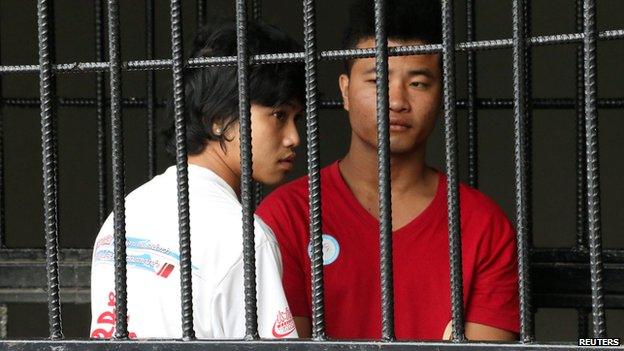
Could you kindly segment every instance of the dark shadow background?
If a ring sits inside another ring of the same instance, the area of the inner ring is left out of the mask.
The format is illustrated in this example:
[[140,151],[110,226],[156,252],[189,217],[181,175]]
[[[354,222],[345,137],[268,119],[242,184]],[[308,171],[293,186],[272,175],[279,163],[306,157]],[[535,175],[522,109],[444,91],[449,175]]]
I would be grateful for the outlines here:
[[[572,247],[575,242],[575,112],[571,110],[535,110],[533,138],[534,242],[537,247]],[[96,121],[94,108],[58,108],[60,205],[60,243],[62,247],[90,248],[98,230]],[[12,247],[43,247],[41,144],[39,109],[5,107],[3,111],[5,140],[6,204],[7,246]],[[481,190],[497,201],[513,221],[514,217],[513,120],[511,110],[485,110],[479,112],[479,171]],[[624,248],[624,220],[622,172],[624,121],[621,110],[599,110],[603,240],[604,248]],[[34,64],[38,63],[36,1],[2,0],[0,6],[1,64]],[[57,62],[95,61],[94,34],[94,13],[91,1],[57,0],[55,4]],[[573,98],[575,94],[575,45],[553,45],[533,48],[533,95],[537,98]],[[147,129],[144,109],[124,109],[126,183],[128,193],[147,180]],[[512,62],[511,49],[478,52],[478,97],[512,98]],[[624,97],[624,40],[598,42],[598,93],[600,97]],[[533,0],[532,21],[534,35],[575,32],[575,0]],[[145,59],[145,13],[143,1],[121,1],[122,60]],[[478,0],[476,15],[478,40],[512,37],[511,1]],[[345,154],[349,140],[348,121],[343,111],[321,110],[321,162],[325,166]],[[318,0],[317,5],[318,49],[339,49],[347,0]],[[575,310],[542,309],[535,315],[538,341],[577,340],[577,319]],[[47,337],[46,305],[41,304],[10,304],[9,309],[9,337]],[[286,30],[302,42],[302,4],[291,0],[264,0],[262,11],[265,20]],[[95,97],[95,74],[63,74],[58,77],[58,97]],[[89,333],[89,305],[63,305],[64,334],[68,337],[85,337]],[[2,86],[5,97],[38,97],[39,87],[37,74],[2,75]],[[169,1],[156,1],[156,58],[171,58]],[[598,0],[598,30],[624,29],[624,1]],[[338,98],[337,77],[343,66],[337,62],[319,62],[320,89],[325,98]],[[146,72],[123,73],[123,97],[145,97]],[[431,139],[428,153],[430,164],[444,168],[444,143],[440,121]],[[465,111],[459,110],[460,154],[460,177],[467,180],[467,127]],[[196,28],[196,1],[183,1],[184,36],[188,44]],[[609,310],[607,314],[609,337],[624,337],[624,312]],[[234,16],[234,0],[213,0],[208,2],[208,15]],[[457,97],[466,97],[466,55],[457,53]],[[465,39],[465,0],[456,2],[456,40]],[[166,98],[170,91],[171,72],[167,70],[156,73],[158,98]],[[164,153],[160,134],[157,166],[159,173],[173,163]],[[306,159],[302,155],[289,179],[304,175]],[[165,109],[158,110],[158,125],[163,126]],[[109,188],[109,210],[112,194]]]

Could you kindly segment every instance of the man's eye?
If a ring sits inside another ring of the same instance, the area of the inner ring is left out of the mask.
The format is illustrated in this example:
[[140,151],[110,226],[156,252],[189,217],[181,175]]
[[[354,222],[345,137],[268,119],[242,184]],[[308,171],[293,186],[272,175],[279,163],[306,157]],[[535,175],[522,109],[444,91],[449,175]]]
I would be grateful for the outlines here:
[[286,118],[286,114],[282,111],[274,111],[272,114],[272,116],[276,117],[278,120],[282,120]]
[[421,89],[423,89],[427,87],[427,84],[426,84],[422,82],[413,82],[409,84],[411,85],[410,86]]
[[370,78],[372,79],[368,79],[364,82],[371,83],[376,83],[376,78]]

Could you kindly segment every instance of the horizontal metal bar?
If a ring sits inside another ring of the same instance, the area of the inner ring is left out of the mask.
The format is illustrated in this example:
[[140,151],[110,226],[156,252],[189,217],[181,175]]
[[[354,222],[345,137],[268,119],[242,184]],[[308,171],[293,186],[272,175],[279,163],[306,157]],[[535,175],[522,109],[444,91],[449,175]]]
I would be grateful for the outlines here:
[[[53,65],[53,70],[57,73],[79,73],[102,72],[109,70],[109,62],[74,62]],[[581,42],[584,37],[582,33],[562,34],[532,37],[528,39],[527,44],[535,46],[576,43]],[[504,49],[512,47],[513,39],[498,39],[494,40],[486,40],[458,43],[455,47],[456,51]],[[349,50],[332,50],[319,52],[318,60],[337,60],[374,57],[375,49],[351,49]],[[265,64],[295,62],[303,62],[305,58],[305,52],[297,52],[293,53],[267,54],[251,56],[251,64]],[[135,60],[123,62],[121,66],[122,70],[158,70],[171,69],[172,59],[156,59],[154,60]],[[441,52],[442,44],[430,44],[428,45],[404,46],[389,48],[389,56],[396,56],[422,54]],[[212,66],[236,66],[236,56],[226,56],[224,57],[213,57],[193,58],[188,60],[189,68],[196,68]],[[39,73],[39,65],[1,65],[0,74],[27,73]],[[624,29],[599,32],[599,40],[611,40],[624,38]]]
[[[565,248],[538,248],[533,250],[531,257],[531,274],[533,281],[536,307],[554,307],[561,308],[568,307],[591,306],[591,301],[589,280],[588,251],[584,251]],[[0,302],[45,302],[47,298],[45,291],[46,282],[45,269],[45,255],[43,249],[0,249]],[[78,303],[89,303],[91,249],[62,249],[59,253],[59,263],[61,286],[61,296],[65,302]],[[605,265],[605,307],[610,308],[624,308],[624,250],[605,250],[603,254]]]
[[[571,98],[538,98],[533,100],[532,107],[535,109],[575,109],[575,99]],[[476,107],[480,109],[509,109],[513,108],[513,100],[505,98],[481,98],[477,100]],[[27,98],[6,98],[0,101],[4,107],[33,108],[39,108],[40,102],[38,98]],[[58,99],[58,106],[65,107],[96,107],[96,98],[64,98],[62,97]],[[597,106],[601,109],[619,109],[624,108],[624,97],[617,98],[602,98],[597,100]],[[148,105],[146,98],[132,97],[122,99],[122,106],[126,108],[144,108]],[[342,101],[337,99],[320,101],[320,107],[327,109],[342,109]],[[464,109],[468,109],[468,101],[465,99],[458,99],[456,104],[457,108]],[[156,101],[156,107],[162,108],[166,107],[167,102],[164,98]],[[109,101],[105,102],[108,106]]]
[[586,350],[588,347],[580,347],[572,343],[558,343],[528,344],[471,342],[467,343],[447,342],[412,342],[344,341],[277,340],[252,341],[230,340],[205,340],[181,341],[177,340],[167,341],[161,340],[147,341],[143,340],[137,341],[121,340],[117,341],[99,340],[65,340],[61,341],[41,340],[2,340],[0,344],[0,349],[31,351],[44,349],[69,351],[90,350],[122,351],[127,350],[149,350],[154,351],[163,350],[198,351],[210,350],[229,351],[249,350],[266,351],[280,349],[287,349],[293,351],[310,351],[314,350],[341,351],[361,350],[365,351],[400,350],[438,351],[451,350],[496,350],[505,351],[528,350]]

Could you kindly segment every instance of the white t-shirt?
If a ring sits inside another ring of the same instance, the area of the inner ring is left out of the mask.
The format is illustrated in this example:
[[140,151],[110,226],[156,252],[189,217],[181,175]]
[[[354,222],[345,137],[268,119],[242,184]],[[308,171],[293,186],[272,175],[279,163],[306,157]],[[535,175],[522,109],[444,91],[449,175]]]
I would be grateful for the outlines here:
[[[176,180],[176,168],[172,166],[128,195],[126,199],[127,288],[128,296],[128,331],[133,338],[182,338],[179,262],[178,206]],[[188,165],[189,183],[194,328],[197,338],[242,338],[245,333],[242,239],[242,209],[235,193],[227,183],[208,169],[193,165]],[[281,282],[282,268],[278,245],[270,228],[256,215],[255,220],[255,248],[257,284],[258,330],[262,338],[297,337],[293,319],[289,310]],[[94,246],[91,279],[91,338],[109,338],[114,336],[115,310],[112,213],[101,228]]]

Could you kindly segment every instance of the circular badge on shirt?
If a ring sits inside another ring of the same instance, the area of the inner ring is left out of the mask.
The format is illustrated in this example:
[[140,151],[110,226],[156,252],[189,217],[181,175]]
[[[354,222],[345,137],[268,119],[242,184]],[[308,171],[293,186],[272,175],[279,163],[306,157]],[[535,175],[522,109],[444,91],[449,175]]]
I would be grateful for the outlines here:
[[[323,265],[328,265],[332,263],[337,259],[340,252],[340,247],[338,241],[332,236],[328,234],[323,234],[322,236],[323,240],[322,245],[323,243]],[[312,257],[312,243],[310,242],[308,249],[309,256]]]

